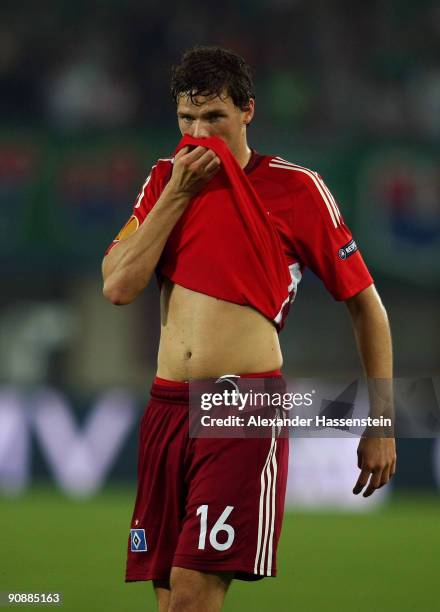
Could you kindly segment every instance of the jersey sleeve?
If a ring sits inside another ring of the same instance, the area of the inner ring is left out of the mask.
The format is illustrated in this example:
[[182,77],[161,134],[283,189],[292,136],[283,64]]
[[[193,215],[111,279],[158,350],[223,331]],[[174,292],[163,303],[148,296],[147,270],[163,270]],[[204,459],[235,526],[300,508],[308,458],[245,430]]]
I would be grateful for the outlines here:
[[303,265],[310,268],[323,282],[330,294],[337,300],[345,300],[355,295],[372,284],[373,280],[349,229],[345,223],[335,199],[319,174],[308,170],[302,178],[301,185],[297,191],[293,217],[294,248]]
[[153,166],[138,195],[133,206],[131,215],[125,224],[105,251],[106,256],[116,244],[136,231],[146,218],[159,198],[171,174],[172,165],[170,160],[159,160],[159,162]]

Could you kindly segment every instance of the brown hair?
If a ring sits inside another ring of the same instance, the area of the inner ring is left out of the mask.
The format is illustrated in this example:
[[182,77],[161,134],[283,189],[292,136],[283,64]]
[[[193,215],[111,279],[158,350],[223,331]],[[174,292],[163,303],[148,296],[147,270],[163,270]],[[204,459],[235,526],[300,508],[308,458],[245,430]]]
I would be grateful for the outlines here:
[[242,110],[247,110],[250,98],[255,99],[254,85],[252,79],[250,67],[242,57],[232,51],[213,46],[197,46],[184,53],[178,65],[172,67],[171,86],[171,95],[176,104],[180,95],[186,93],[194,104],[195,97],[200,95],[211,97],[221,96],[225,92],[230,96],[235,105]]

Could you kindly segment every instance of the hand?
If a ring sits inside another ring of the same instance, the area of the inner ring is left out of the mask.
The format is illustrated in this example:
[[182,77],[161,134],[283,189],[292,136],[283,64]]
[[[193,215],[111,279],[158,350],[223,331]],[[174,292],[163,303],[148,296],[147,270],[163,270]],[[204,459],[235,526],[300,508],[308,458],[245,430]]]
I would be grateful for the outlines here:
[[394,475],[396,468],[396,455],[395,442],[394,438],[365,437],[360,439],[357,452],[358,458],[358,467],[361,471],[358,479],[353,489],[355,495],[359,494],[368,482],[368,485],[363,494],[364,497],[368,497],[373,494],[375,490],[388,483],[391,476]]
[[198,146],[189,152],[189,147],[185,147],[178,152],[174,159],[173,172],[169,184],[174,191],[180,194],[185,195],[191,198],[199,192],[214,176],[218,171],[220,167],[220,160],[213,151],[202,146]]

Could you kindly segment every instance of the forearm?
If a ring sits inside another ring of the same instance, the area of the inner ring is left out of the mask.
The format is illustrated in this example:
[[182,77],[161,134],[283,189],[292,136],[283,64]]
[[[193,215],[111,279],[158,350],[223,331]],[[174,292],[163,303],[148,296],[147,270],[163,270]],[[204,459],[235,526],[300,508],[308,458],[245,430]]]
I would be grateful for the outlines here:
[[104,296],[114,304],[121,305],[130,303],[147,285],[154,271],[169,236],[176,223],[183,213],[189,201],[189,196],[175,191],[168,183],[156,204],[138,230],[126,239],[120,241],[108,254],[103,260],[102,269],[104,284],[103,290]]
[[130,236],[120,241],[108,254],[104,259],[102,269],[104,284],[103,293],[113,304],[120,305],[130,303],[148,283],[158,262],[170,233],[188,205],[189,201],[212,179],[219,169],[220,161],[213,151],[201,146],[198,146],[188,152],[188,147],[182,148],[174,157],[172,176],[148,216],[137,230]]
[[359,442],[357,453],[358,459],[358,466],[361,471],[353,490],[353,494],[358,494],[365,488],[363,496],[368,497],[377,489],[388,483],[396,469],[396,450],[394,436],[394,429],[392,347],[390,330],[386,312],[374,287],[370,287],[352,304],[347,304],[351,314],[357,343],[367,380],[369,396],[369,417],[390,419],[389,423],[384,420],[380,426],[372,426],[365,429]]

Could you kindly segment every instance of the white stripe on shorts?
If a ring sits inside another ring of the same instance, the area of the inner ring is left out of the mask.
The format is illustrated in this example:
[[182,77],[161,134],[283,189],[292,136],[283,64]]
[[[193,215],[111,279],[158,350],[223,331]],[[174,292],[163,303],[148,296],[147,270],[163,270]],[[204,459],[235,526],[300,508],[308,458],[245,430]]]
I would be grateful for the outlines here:
[[271,510],[271,525],[269,537],[268,552],[267,572],[269,576],[271,575],[272,567],[273,541],[275,521],[275,511],[276,489],[277,468],[276,453],[276,447],[272,457],[273,479],[272,489]]
[[[273,543],[274,522],[275,512],[275,499],[277,468],[276,457],[277,442],[274,429],[270,447],[260,478],[261,488],[260,492],[257,548],[254,567],[254,573],[262,575],[271,575]],[[266,558],[267,556],[267,570],[265,570]]]

